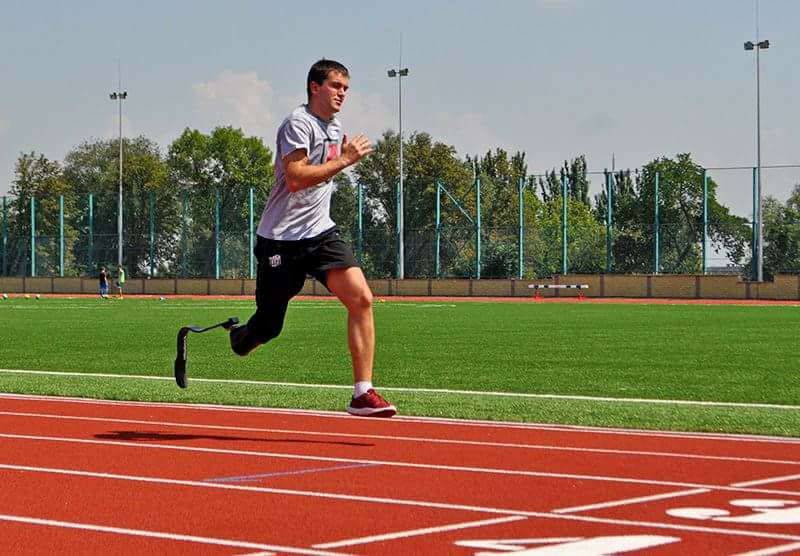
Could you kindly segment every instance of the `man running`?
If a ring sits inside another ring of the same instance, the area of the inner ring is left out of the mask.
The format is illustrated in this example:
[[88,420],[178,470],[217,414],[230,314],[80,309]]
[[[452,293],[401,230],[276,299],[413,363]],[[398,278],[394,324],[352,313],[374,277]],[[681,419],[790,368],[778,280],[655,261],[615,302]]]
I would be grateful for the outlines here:
[[301,291],[307,274],[324,284],[348,310],[348,340],[354,376],[354,393],[347,410],[353,416],[392,417],[397,410],[375,391],[372,382],[375,336],[372,306],[373,296],[362,271],[329,215],[334,176],[373,151],[372,142],[363,133],[348,141],[336,116],[344,103],[349,86],[349,73],[346,67],[332,60],[320,60],[311,67],[307,79],[307,103],[295,109],[281,124],[277,133],[275,168],[276,182],[260,220],[255,253],[258,263],[256,291],[257,310],[247,323],[230,331],[231,348],[242,357],[280,334],[289,300]]

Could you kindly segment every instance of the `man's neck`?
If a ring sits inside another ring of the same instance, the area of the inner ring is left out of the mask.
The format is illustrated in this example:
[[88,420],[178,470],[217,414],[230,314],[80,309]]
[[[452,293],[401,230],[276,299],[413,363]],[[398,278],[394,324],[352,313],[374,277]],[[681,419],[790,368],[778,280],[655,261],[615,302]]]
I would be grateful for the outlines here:
[[335,116],[335,112],[331,112],[327,115],[321,110],[317,107],[313,106],[310,102],[307,105],[308,110],[314,115],[325,122],[329,122],[333,120]]

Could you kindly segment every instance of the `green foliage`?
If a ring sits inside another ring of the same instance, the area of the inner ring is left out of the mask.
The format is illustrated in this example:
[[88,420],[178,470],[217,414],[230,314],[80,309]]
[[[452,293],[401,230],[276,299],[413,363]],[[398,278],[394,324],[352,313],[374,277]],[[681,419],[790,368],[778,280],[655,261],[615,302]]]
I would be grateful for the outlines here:
[[[156,235],[153,255],[162,267],[167,265],[176,248],[175,235],[178,225],[178,216],[175,189],[170,187],[167,170],[158,147],[154,142],[144,137],[123,140],[123,264],[133,277],[150,271],[149,234],[151,215],[154,219]],[[64,178],[73,197],[76,209],[72,219],[84,240],[75,246],[75,257],[91,276],[100,265],[115,266],[117,261],[119,165],[119,144],[117,140],[100,140],[82,143],[66,154],[64,166]],[[93,196],[92,232],[94,240],[90,250],[88,243],[89,231],[89,194]]]
[[763,254],[764,258],[763,269],[765,279],[771,279],[777,273],[797,273],[800,269],[800,184],[796,184],[785,205],[771,197],[765,197],[763,204],[763,221],[764,245]]
[[[59,260],[52,247],[59,240],[59,230],[60,196],[64,195],[65,229],[65,249],[69,249],[75,242],[77,235],[75,228],[67,223],[67,216],[74,212],[74,204],[60,164],[47,158],[42,154],[31,151],[20,155],[15,166],[15,175],[10,192],[13,197],[8,207],[11,215],[15,216],[7,230],[12,239],[12,243],[6,263],[6,271],[10,274],[30,274],[31,198],[35,198],[35,225],[37,238],[36,249],[36,275],[51,275],[59,273]],[[65,253],[65,267],[74,268],[74,258]]]
[[[613,237],[613,271],[627,273],[648,273],[654,271],[655,235],[655,174],[659,174],[660,272],[673,273],[695,273],[701,270],[703,202],[703,168],[692,161],[690,154],[678,154],[675,159],[657,158],[632,176],[629,172],[621,172],[614,176]],[[708,188],[709,242],[721,246],[732,261],[740,263],[745,255],[749,239],[749,229],[745,219],[731,214],[728,208],[719,203],[716,196],[717,184],[709,178]],[[595,198],[598,221],[605,222],[607,207],[607,194],[603,192]]]
[[216,200],[219,195],[219,218],[220,240],[223,245],[222,277],[240,277],[246,275],[248,256],[248,242],[249,188],[254,188],[254,213],[259,216],[265,205],[273,182],[272,152],[258,137],[246,137],[240,128],[217,127],[209,134],[187,128],[169,147],[167,161],[171,182],[178,184],[180,190],[188,195],[188,229],[181,232],[186,238],[180,257],[191,262],[183,265],[193,276],[213,276],[215,267],[215,224],[217,216]]
[[[413,133],[404,144],[405,227],[407,235],[416,237],[416,241],[407,243],[414,248],[406,251],[406,276],[411,277],[431,275],[430,256],[434,238],[432,232],[434,224],[436,180],[441,180],[458,193],[465,192],[472,184],[471,171],[467,164],[457,158],[455,149],[451,146],[436,142],[427,133]],[[396,266],[397,186],[399,179],[399,135],[388,130],[376,144],[375,152],[358,163],[354,169],[355,177],[364,187],[366,211],[364,222],[365,230],[365,249],[374,255],[375,276],[394,276]]]

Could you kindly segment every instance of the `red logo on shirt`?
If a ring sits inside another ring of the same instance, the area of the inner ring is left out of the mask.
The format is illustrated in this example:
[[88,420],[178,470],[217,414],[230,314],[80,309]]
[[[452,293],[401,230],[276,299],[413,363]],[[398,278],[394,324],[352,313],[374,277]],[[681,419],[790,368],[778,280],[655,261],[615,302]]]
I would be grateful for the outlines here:
[[333,160],[339,157],[339,143],[333,143],[328,145],[328,149],[327,154],[325,161],[326,162]]

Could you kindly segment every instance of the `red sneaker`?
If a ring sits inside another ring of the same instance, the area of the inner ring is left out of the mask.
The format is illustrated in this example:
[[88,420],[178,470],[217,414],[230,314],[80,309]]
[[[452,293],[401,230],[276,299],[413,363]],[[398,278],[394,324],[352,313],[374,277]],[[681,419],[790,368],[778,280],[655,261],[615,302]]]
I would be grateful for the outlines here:
[[388,402],[373,389],[369,389],[366,393],[356,398],[352,398],[346,411],[352,415],[370,417],[379,417],[386,418],[394,416],[397,412],[396,407],[392,405]]

